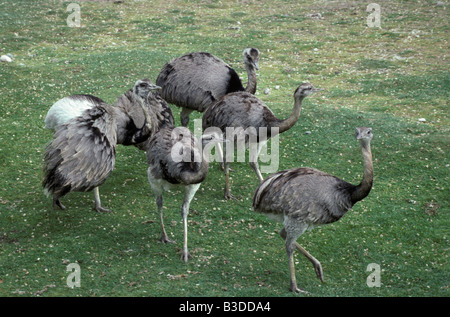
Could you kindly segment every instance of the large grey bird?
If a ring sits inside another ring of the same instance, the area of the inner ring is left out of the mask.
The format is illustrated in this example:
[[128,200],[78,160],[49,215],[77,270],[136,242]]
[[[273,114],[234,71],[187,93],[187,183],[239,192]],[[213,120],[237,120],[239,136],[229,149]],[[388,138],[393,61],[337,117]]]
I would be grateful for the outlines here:
[[144,142],[152,133],[152,123],[146,102],[142,97],[150,94],[150,90],[160,88],[152,84],[137,81],[134,87],[134,107],[141,107],[146,114],[142,126],[137,127],[130,114],[117,107],[111,106],[99,98],[89,95],[78,95],[66,97],[71,103],[77,100],[90,105],[82,113],[57,126],[52,140],[46,147],[44,157],[44,176],[43,185],[45,193],[53,196],[53,205],[65,210],[65,205],[60,202],[60,198],[72,191],[89,191],[94,190],[95,210],[102,212],[108,212],[109,210],[101,206],[98,187],[104,183],[114,168],[115,162],[115,150],[116,144],[130,145]]
[[370,145],[373,135],[371,128],[361,127],[356,129],[355,138],[360,141],[364,165],[363,178],[359,185],[354,185],[324,172],[311,168],[296,168],[275,173],[264,180],[256,190],[253,200],[253,207],[255,211],[265,214],[270,218],[283,223],[283,227],[279,234],[285,240],[290,274],[290,290],[294,292],[301,292],[296,283],[293,253],[296,248],[311,261],[318,277],[323,283],[323,273],[321,263],[299,245],[296,241],[305,231],[319,225],[329,224],[337,221],[359,201],[365,198],[371,190],[373,182],[373,165]]
[[[148,114],[152,121],[152,128],[151,135],[153,135],[163,128],[168,127],[174,127],[174,119],[170,108],[165,100],[161,98],[158,92],[159,88],[154,88],[147,96],[146,104],[148,109]],[[118,97],[114,106],[129,114],[133,121],[137,127],[142,127],[145,120],[146,115],[141,107],[137,107],[136,97],[137,95],[133,88]],[[136,85],[154,85],[149,79],[145,78],[137,82]],[[145,150],[150,139],[149,137],[147,140],[135,145],[141,150]],[[141,96],[141,98],[145,98],[145,96]]]
[[243,56],[248,78],[248,83],[245,89],[236,71],[219,58],[209,53],[203,52],[195,52],[176,58],[164,65],[156,80],[156,84],[162,88],[161,93],[162,98],[168,102],[182,108],[180,116],[182,125],[187,127],[189,122],[189,116],[191,112],[196,111],[203,112],[210,105],[229,92],[244,91],[254,94],[256,90],[257,83],[256,72],[259,68],[259,62],[260,54],[258,49],[254,48],[248,48],[243,51]]
[[160,218],[161,234],[162,243],[173,242],[168,236],[165,230],[163,218],[163,191],[168,190],[173,186],[179,185],[184,187],[184,197],[181,211],[183,220],[184,230],[184,241],[182,255],[182,260],[187,262],[190,256],[188,249],[187,236],[187,219],[190,203],[201,184],[207,175],[209,166],[207,152],[205,146],[208,144],[212,144],[223,141],[220,136],[213,134],[206,134],[201,137],[201,148],[198,140],[197,140],[187,127],[166,127],[151,137],[146,150],[148,166],[148,178],[153,192],[155,196]]
[[[263,178],[259,169],[258,158],[261,150],[271,136],[273,138],[272,132],[278,129],[278,133],[282,133],[293,127],[298,120],[301,112],[303,98],[323,89],[315,88],[311,83],[303,83],[294,91],[294,106],[291,115],[285,119],[280,119],[276,117],[266,104],[252,94],[245,92],[239,92],[227,94],[206,110],[203,115],[202,120],[202,125],[203,131],[209,128],[214,127],[220,129],[228,141],[238,143],[239,134],[245,133],[245,146],[256,143],[256,153],[250,153],[250,164],[261,183]],[[225,199],[234,198],[230,191],[229,180],[229,162],[227,161],[226,146],[224,146],[224,153],[221,154],[223,158],[223,166],[225,174]],[[230,128],[235,128],[234,133],[227,132]]]

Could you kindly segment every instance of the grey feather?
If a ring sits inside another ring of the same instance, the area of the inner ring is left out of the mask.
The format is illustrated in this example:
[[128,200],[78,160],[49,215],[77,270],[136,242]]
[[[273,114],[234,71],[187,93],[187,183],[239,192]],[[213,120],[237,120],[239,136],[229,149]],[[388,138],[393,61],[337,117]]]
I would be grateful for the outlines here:
[[[184,242],[183,247],[182,258],[186,263],[190,256],[187,245],[187,217],[189,210],[190,203],[201,184],[207,176],[209,166],[207,152],[202,150],[204,143],[200,144],[188,128],[183,127],[171,128],[164,128],[151,137],[146,149],[148,168],[148,178],[153,192],[155,196],[160,216],[161,236],[162,243],[173,242],[166,233],[163,221],[163,191],[175,185],[179,185],[185,188],[185,193],[182,206],[182,212],[184,227]],[[220,142],[224,140],[211,136],[208,140],[209,142]],[[207,140],[204,136],[201,141]]]
[[117,137],[115,129],[115,110],[108,105],[104,104],[85,111],[82,116],[78,117],[63,125],[55,132],[52,142],[47,145],[44,157],[44,177],[43,188],[58,199],[71,191],[89,191],[104,183],[115,166],[115,148],[117,141]]
[[[207,159],[203,159],[202,153],[197,140],[188,128],[180,127],[176,128],[165,128],[161,130],[154,136],[150,139],[147,151],[147,161],[154,177],[163,179],[172,184],[181,184],[186,185],[200,183],[205,179],[208,169],[209,164]],[[173,156],[178,156],[175,160]]]
[[356,138],[360,140],[364,163],[364,174],[363,179],[359,185],[354,185],[324,172],[311,168],[297,168],[276,173],[266,178],[256,189],[253,200],[253,207],[255,211],[265,214],[274,219],[283,223],[283,228],[280,233],[286,241],[286,248],[289,260],[290,278],[290,291],[298,292],[302,290],[297,287],[294,270],[293,253],[296,248],[313,263],[317,275],[323,282],[323,275],[321,263],[295,242],[298,238],[306,230],[318,225],[328,224],[340,220],[355,203],[365,198],[369,193],[372,187],[373,177],[373,166],[370,148],[370,142],[373,136],[370,128],[357,128]]
[[[152,118],[147,114],[142,121],[136,114],[140,112],[133,108],[144,108],[146,100],[141,98],[150,92],[148,83],[142,84],[138,80],[129,99],[125,99],[121,107],[114,107],[107,104],[100,99],[92,96],[88,98],[90,103],[85,111],[80,115],[70,119],[65,123],[58,126],[51,142],[47,145],[44,156],[44,175],[43,186],[46,193],[53,195],[53,203],[63,209],[65,208],[58,199],[73,191],[89,191],[94,189],[96,211],[109,211],[101,206],[97,187],[104,183],[114,168],[115,164],[115,148],[118,143],[126,145],[141,143],[147,140],[153,132]],[[67,97],[75,108],[77,104],[73,100],[81,100],[83,105],[87,102],[83,94]],[[59,114],[68,117],[64,112],[64,107],[59,107]]]
[[[165,100],[161,98],[158,92],[154,91],[149,91],[146,98],[142,99],[138,97],[138,93],[133,92],[134,88],[118,97],[115,105],[130,117],[137,128],[142,127],[145,121],[145,114],[139,104],[143,99],[144,104],[147,108],[152,124],[150,135],[153,135],[163,128],[170,127],[174,127],[174,119],[170,108]],[[139,149],[144,150],[147,148],[148,139],[141,143],[135,144]],[[143,79],[135,84],[135,87],[143,83],[151,84],[150,79]],[[125,135],[124,133],[118,133],[119,137]]]
[[[161,94],[162,98],[168,102],[174,104],[179,107],[186,108],[182,112],[182,122],[183,126],[187,126],[189,119],[189,113],[194,110],[201,112],[206,111],[207,107],[226,94],[232,92],[245,90],[239,77],[234,69],[233,69],[222,60],[211,54],[204,52],[195,52],[174,59],[163,67],[156,80],[156,84],[162,87]],[[259,51],[256,49],[246,49],[244,52],[244,59],[249,79],[249,83],[247,87],[253,94],[256,90],[256,75],[255,70],[258,66],[259,56]]]
[[[309,83],[303,83],[294,91],[294,106],[291,114],[288,118],[283,120],[276,117],[263,101],[248,92],[241,92],[229,93],[210,106],[204,113],[202,119],[202,127],[204,131],[208,128],[215,127],[220,129],[225,135],[227,127],[240,128],[251,133],[253,138],[246,134],[246,146],[249,146],[249,142],[257,144],[258,148],[255,161],[249,163],[260,181],[263,180],[257,160],[260,151],[269,138],[273,137],[271,128],[278,128],[278,132],[274,129],[274,133],[282,133],[290,129],[297,121],[300,115],[303,99],[315,92],[322,90],[316,88]],[[234,198],[230,191],[228,180],[228,163],[224,154],[225,186],[225,199]],[[266,128],[264,135],[260,135],[260,128]],[[229,141],[236,142],[236,139],[232,139],[227,135]]]

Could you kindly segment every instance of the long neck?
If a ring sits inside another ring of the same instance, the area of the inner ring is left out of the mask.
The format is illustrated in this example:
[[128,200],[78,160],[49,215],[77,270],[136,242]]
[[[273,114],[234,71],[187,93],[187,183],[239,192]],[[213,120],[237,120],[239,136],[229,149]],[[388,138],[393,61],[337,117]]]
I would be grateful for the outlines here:
[[255,68],[251,65],[247,64],[245,65],[248,77],[248,81],[247,86],[245,90],[250,93],[253,94],[255,94],[257,87],[257,80]]
[[356,188],[352,195],[352,202],[355,203],[363,199],[368,195],[371,190],[373,183],[373,164],[371,151],[370,146],[370,142],[361,142],[361,147],[364,163],[364,171],[363,178],[360,184]]
[[205,152],[203,147],[202,149],[202,160],[200,163],[200,167],[198,173],[199,174],[205,174],[208,172],[209,166],[209,152],[208,154],[206,150]]
[[302,102],[304,97],[298,97],[296,98],[295,99],[294,106],[292,110],[291,114],[288,118],[284,120],[280,120],[275,126],[279,126],[279,133],[282,133],[288,130],[293,127],[298,120],[300,116],[302,106]]
[[145,122],[144,121],[145,129],[149,132],[154,132],[154,122],[153,123],[154,120],[149,112],[149,105],[147,100],[137,96],[135,96],[135,101],[138,103],[142,110],[144,114]]

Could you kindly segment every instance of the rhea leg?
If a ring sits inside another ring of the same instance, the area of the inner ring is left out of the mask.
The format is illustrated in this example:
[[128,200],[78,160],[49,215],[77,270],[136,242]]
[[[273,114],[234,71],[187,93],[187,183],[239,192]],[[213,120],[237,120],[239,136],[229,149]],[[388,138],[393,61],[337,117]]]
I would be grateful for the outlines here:
[[59,197],[60,196],[54,195],[53,198],[53,207],[54,209],[56,205],[57,206],[62,210],[64,210],[67,208],[60,202]]
[[171,240],[166,233],[164,224],[162,206],[163,208],[163,198],[161,193],[157,193],[159,194],[155,194],[158,211],[160,220],[161,236],[160,241],[165,244],[166,243],[175,243],[175,241]]
[[162,197],[163,191],[163,184],[162,184],[160,179],[158,179],[154,178],[151,172],[151,168],[148,168],[147,173],[149,182],[151,186],[152,190],[153,193],[155,197],[159,215],[160,220],[161,236],[160,241],[163,243],[175,243],[174,241],[169,238],[165,230],[163,216],[163,195]]
[[225,184],[224,195],[225,199],[232,199],[237,200],[237,198],[231,194],[230,187],[230,182],[229,175],[230,171],[229,164],[227,160],[226,150],[226,146],[224,146],[223,162],[225,177]]
[[180,114],[180,119],[182,126],[187,127],[189,123],[189,118],[190,114],[194,111],[191,109],[185,108],[183,107]]
[[295,270],[294,256],[293,256],[295,248],[295,247],[291,241],[286,240],[286,248],[288,259],[290,278],[290,291],[298,293],[301,292],[306,292],[302,289],[298,288],[296,281]]
[[262,147],[268,142],[266,141],[261,141],[261,142],[257,144],[257,151],[256,156],[251,149],[250,154],[250,165],[256,174],[258,178],[258,179],[261,183],[263,181],[263,177],[260,171],[258,162],[258,158],[260,154]]
[[286,249],[288,254],[290,275],[290,290],[294,292],[305,292],[298,288],[296,283],[294,266],[293,253],[296,248],[299,251],[310,260],[314,267],[317,276],[323,283],[323,272],[322,267],[319,261],[310,254],[296,242],[298,238],[307,228],[301,228],[294,233],[287,232],[285,228],[280,231],[280,235],[286,242]]
[[200,184],[193,184],[185,187],[185,192],[184,199],[182,207],[182,213],[184,232],[184,239],[182,255],[181,257],[183,261],[187,263],[189,258],[192,258],[188,250],[188,234],[187,215],[188,217],[190,203],[199,187],[200,187]]
[[95,210],[98,212],[110,212],[112,211],[101,206],[101,202],[99,193],[99,189],[100,188],[96,187],[93,189],[94,193],[95,205]]
[[218,152],[219,158],[220,159],[222,160],[220,162],[222,170],[225,170],[224,159],[224,155],[222,147],[222,144],[220,143],[218,143],[216,148]]

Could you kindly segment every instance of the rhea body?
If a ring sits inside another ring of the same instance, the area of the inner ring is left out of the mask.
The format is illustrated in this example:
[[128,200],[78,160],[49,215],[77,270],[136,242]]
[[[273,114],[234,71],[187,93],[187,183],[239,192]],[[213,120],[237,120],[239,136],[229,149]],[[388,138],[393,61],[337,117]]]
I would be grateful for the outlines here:
[[[55,130],[52,141],[46,146],[44,157],[44,176],[43,185],[45,193],[53,196],[53,205],[65,210],[64,205],[60,202],[60,198],[73,191],[87,192],[94,190],[95,210],[99,212],[110,212],[107,208],[102,207],[98,187],[102,185],[115,167],[115,148],[118,143],[126,145],[137,144],[143,142],[150,136],[152,129],[151,119],[147,113],[142,125],[138,128],[129,113],[118,107],[113,107],[97,97],[89,95],[75,95],[64,98],[57,102],[59,110],[55,112],[50,109],[49,113],[64,113],[62,105],[67,104],[80,104],[86,106],[80,115],[76,115],[71,118],[67,116],[65,121],[59,122],[53,126]],[[148,95],[151,89],[158,88],[154,85],[137,81],[133,90],[134,107],[146,108],[146,101],[141,97]],[[50,122],[55,122],[56,116],[48,116]],[[77,114],[75,109],[71,114]]]
[[[299,119],[302,107],[302,103],[304,98],[322,89],[315,88],[311,83],[303,83],[294,91],[294,105],[291,113],[289,117],[285,119],[278,119],[265,103],[250,93],[244,92],[239,92],[227,94],[205,111],[202,118],[202,127],[204,132],[209,128],[217,128],[225,134],[228,141],[236,143],[243,136],[227,133],[227,128],[235,128],[238,133],[244,133],[245,141],[245,146],[249,146],[251,143],[256,144],[256,150],[251,150],[250,155],[250,165],[256,174],[260,183],[263,179],[259,168],[258,159],[261,150],[270,138],[291,129]],[[226,145],[224,145],[225,153],[221,153],[223,160],[223,167],[225,174],[225,199],[234,198],[230,191],[229,178],[229,163],[227,160]],[[264,134],[260,133],[264,130]]]
[[161,235],[161,239],[162,243],[173,242],[168,236],[164,227],[163,214],[163,190],[169,190],[175,186],[180,186],[184,187],[184,197],[181,210],[184,230],[184,239],[182,255],[182,260],[187,262],[190,257],[187,238],[188,236],[187,220],[190,204],[201,184],[207,176],[209,166],[208,155],[209,152],[204,149],[206,145],[222,141],[219,137],[213,134],[201,136],[202,146],[187,127],[165,127],[151,137],[146,150],[148,166],[148,178],[153,192],[155,196],[160,219]]
[[187,127],[189,122],[189,115],[194,111],[203,112],[213,103],[228,93],[239,91],[246,91],[252,94],[256,91],[257,83],[256,72],[259,68],[259,62],[260,54],[258,49],[254,48],[248,48],[243,51],[243,56],[248,78],[248,83],[245,89],[235,70],[218,57],[206,52],[194,52],[174,59],[170,62],[164,65],[156,80],[156,84],[162,88],[161,93],[161,97],[170,103],[182,108],[180,116],[182,126]]
[[279,234],[285,240],[290,274],[290,290],[294,292],[301,292],[296,283],[293,253],[296,248],[311,261],[319,278],[323,283],[323,271],[320,262],[299,245],[296,241],[307,229],[311,229],[316,226],[335,222],[342,218],[355,204],[365,198],[371,190],[373,182],[373,165],[370,144],[373,136],[371,128],[362,127],[356,129],[356,137],[360,142],[364,165],[363,180],[356,186],[334,176],[312,168],[296,168],[275,173],[264,180],[256,190],[253,200],[253,207],[255,211],[265,214],[270,218],[283,223],[283,227]]

